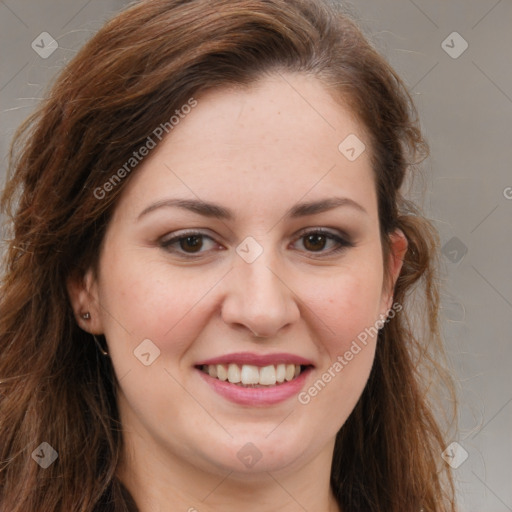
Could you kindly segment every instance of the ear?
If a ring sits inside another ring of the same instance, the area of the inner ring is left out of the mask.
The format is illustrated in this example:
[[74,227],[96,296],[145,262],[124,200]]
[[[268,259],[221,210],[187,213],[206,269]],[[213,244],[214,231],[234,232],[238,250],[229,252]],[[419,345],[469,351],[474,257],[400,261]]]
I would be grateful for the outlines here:
[[385,309],[381,312],[385,317],[392,306],[394,289],[402,267],[404,258],[408,247],[408,242],[406,237],[402,230],[397,229],[389,235],[390,241],[390,251],[388,261],[388,278],[384,284],[382,294],[381,307]]
[[[92,334],[102,334],[101,310],[99,305],[98,288],[98,283],[91,268],[83,275],[79,275],[75,274],[70,276],[66,283],[68,293],[77,324],[84,330]],[[90,319],[84,319],[83,315],[89,312]]]

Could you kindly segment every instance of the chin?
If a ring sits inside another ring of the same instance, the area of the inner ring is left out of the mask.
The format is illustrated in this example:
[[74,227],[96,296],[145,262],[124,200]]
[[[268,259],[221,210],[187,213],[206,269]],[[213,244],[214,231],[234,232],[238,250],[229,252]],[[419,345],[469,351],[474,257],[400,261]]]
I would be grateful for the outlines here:
[[[301,464],[301,459],[305,464],[307,457],[305,449],[308,444],[308,440],[296,437],[290,438],[288,426],[280,435],[274,432],[269,434],[270,430],[261,428],[247,429],[245,435],[235,437],[208,455],[209,460],[217,469],[221,468],[225,471],[254,476],[268,472],[278,472],[297,469]],[[254,436],[247,431],[254,430]],[[313,448],[310,443],[309,448]]]

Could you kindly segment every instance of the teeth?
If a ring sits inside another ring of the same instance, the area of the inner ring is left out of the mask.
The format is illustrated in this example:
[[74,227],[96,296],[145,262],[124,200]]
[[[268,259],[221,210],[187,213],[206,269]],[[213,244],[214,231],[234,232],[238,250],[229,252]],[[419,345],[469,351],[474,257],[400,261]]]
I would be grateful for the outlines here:
[[[259,372],[259,384],[266,385],[274,385],[276,382],[276,369],[274,365],[270,365],[262,368]],[[300,365],[299,368],[299,374],[300,372]]]
[[241,371],[239,367],[235,364],[230,364],[228,367],[227,378],[230,383],[239,383],[241,380]]
[[243,365],[241,371],[241,379],[242,384],[246,385],[251,384],[258,384],[260,377],[258,367],[250,365]]
[[286,373],[286,365],[284,364],[278,364],[276,368],[276,378],[277,382],[281,383],[284,382]]
[[238,365],[232,363],[228,365],[221,364],[217,365],[203,365],[202,370],[209,375],[222,381],[228,381],[234,384],[239,384],[245,386],[272,386],[276,384],[280,384],[286,381],[290,381],[299,376],[301,372],[301,365],[287,364],[269,365],[264,367],[260,367],[253,365]]
[[286,366],[285,379],[287,381],[289,381],[293,379],[294,378],[295,370],[295,365],[291,364],[287,364]]
[[[211,368],[212,366],[217,369],[216,370],[217,374],[217,378],[222,381],[226,381],[228,379],[228,375],[226,367],[223,365],[212,365],[206,368]],[[211,373],[210,376],[212,376]]]

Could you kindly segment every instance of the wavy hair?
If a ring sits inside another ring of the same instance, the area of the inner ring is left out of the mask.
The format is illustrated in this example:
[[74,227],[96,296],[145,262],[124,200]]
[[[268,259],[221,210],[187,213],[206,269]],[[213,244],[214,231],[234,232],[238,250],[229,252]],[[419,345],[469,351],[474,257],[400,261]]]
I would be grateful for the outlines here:
[[[345,11],[325,0],[145,0],[133,4],[106,24],[63,69],[43,102],[17,131],[11,149],[8,179],[1,200],[2,212],[9,221],[0,292],[0,507],[8,512],[136,512],[137,506],[116,475],[122,451],[122,430],[116,405],[117,381],[110,361],[100,358],[95,343],[76,323],[66,286],[68,279],[96,266],[105,230],[123,190],[136,169],[100,200],[95,194],[153,132],[194,95],[212,88],[250,85],[266,74],[285,72],[306,73],[319,79],[335,97],[347,103],[368,132],[377,192],[383,255],[389,254],[390,233],[399,227],[407,237],[408,248],[393,297],[404,308],[380,330],[372,372],[355,408],[337,435],[330,484],[342,510],[357,512],[455,512],[455,490],[450,468],[441,459],[448,427],[441,423],[441,391],[447,392],[453,406],[451,425],[456,419],[455,385],[449,372],[439,326],[438,236],[431,222],[404,195],[403,186],[429,152],[421,133],[416,110],[405,85]],[[58,452],[58,460],[45,470],[35,463],[30,454],[45,440]]]

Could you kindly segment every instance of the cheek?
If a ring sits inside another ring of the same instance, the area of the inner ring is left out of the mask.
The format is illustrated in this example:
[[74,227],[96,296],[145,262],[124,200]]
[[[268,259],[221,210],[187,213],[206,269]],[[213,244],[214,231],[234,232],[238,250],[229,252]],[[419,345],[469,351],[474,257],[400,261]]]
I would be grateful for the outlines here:
[[345,270],[325,281],[324,286],[316,289],[316,293],[309,295],[308,304],[315,316],[316,334],[315,338],[320,352],[324,354],[321,367],[309,385],[298,396],[298,402],[318,418],[322,418],[324,429],[330,429],[331,434],[335,435],[354,409],[368,380],[374,360],[378,327],[375,322],[379,319],[382,279],[382,269],[377,260],[367,268],[353,267],[351,271]]
[[201,318],[205,317],[204,308],[207,303],[208,294],[215,286],[219,279],[218,273],[201,272],[196,269],[175,267],[141,258],[135,253],[124,252],[122,256],[118,253],[109,260],[114,263],[105,266],[102,282],[100,299],[104,313],[104,325],[107,336],[116,346],[129,344],[128,348],[132,351],[145,339],[151,339],[163,353],[180,354],[202,330]]
[[[316,318],[316,323],[321,326],[321,331],[324,335],[321,340],[323,347],[327,352],[331,360],[348,350],[352,342],[371,329],[379,318],[381,299],[382,277],[382,268],[376,260],[372,266],[347,268],[320,281],[310,277],[304,282],[302,298]],[[368,340],[373,336],[369,335]]]
[[[151,339],[165,355],[169,355],[178,365],[180,357],[201,334],[221,306],[222,297],[216,292],[221,288],[228,293],[222,280],[229,267],[206,270],[196,267],[185,267],[173,266],[161,261],[141,257],[139,248],[115,252],[115,247],[109,246],[111,257],[105,263],[102,281],[100,301],[105,313],[105,331],[108,339],[117,345],[116,350],[132,352],[145,339]],[[317,344],[319,349],[332,360],[347,350],[353,341],[367,328],[374,325],[379,315],[382,281],[382,262],[378,256],[378,247],[371,251],[349,257],[343,265],[337,268],[318,268],[308,272],[296,269],[285,277],[296,296],[290,292],[288,300],[295,301],[302,310],[303,324]]]

